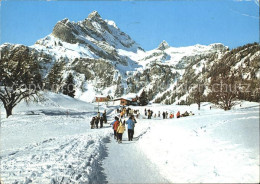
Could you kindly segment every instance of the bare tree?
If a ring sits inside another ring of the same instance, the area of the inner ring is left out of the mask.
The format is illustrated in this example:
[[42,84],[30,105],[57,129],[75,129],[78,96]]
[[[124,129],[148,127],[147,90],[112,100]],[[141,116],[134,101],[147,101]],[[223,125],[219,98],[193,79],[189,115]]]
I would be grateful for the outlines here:
[[211,80],[211,91],[208,97],[211,102],[217,105],[221,108],[225,110],[229,110],[236,104],[235,101],[237,99],[239,91],[238,79],[232,74],[228,75],[220,74],[219,76],[215,77]]
[[193,102],[197,103],[198,107],[198,111],[199,109],[200,111],[201,103],[204,99],[205,98],[203,94],[205,89],[204,85],[202,84],[198,84],[193,88],[195,89],[192,89],[191,97]]
[[6,116],[9,117],[12,113],[13,108],[19,103],[23,100],[27,101],[34,100],[37,98],[38,93],[42,86],[42,82],[40,73],[39,64],[35,60],[34,56],[29,53],[29,48],[24,46],[18,46],[11,54],[7,54],[3,55],[1,50],[2,57],[0,60],[0,99],[2,102],[6,111]]

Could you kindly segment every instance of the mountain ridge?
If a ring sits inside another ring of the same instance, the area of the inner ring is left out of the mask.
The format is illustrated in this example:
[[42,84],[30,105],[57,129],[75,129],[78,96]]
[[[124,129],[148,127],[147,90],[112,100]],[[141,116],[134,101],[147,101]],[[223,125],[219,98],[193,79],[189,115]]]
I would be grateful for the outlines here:
[[[64,82],[69,72],[73,74],[76,87],[76,98],[91,102],[97,94],[108,95],[114,97],[118,97],[130,93],[140,94],[145,89],[149,94],[149,100],[166,103],[161,96],[175,87],[180,80],[190,72],[193,66],[193,76],[201,75],[201,64],[210,67],[229,51],[229,48],[220,43],[211,44],[207,46],[198,44],[193,46],[183,47],[172,47],[164,40],[160,43],[158,47],[150,51],[146,51],[128,35],[119,29],[114,21],[103,20],[97,11],[93,11],[83,21],[73,22],[66,18],[57,22],[53,29],[52,33],[43,38],[38,40],[35,44],[29,47],[29,54],[36,54],[37,61],[41,64],[43,77],[47,82],[52,75],[60,79],[60,85]],[[13,52],[15,52],[14,48],[20,46],[4,44],[0,47],[2,56],[6,57]],[[54,65],[59,65],[60,69],[51,75]],[[171,103],[178,103],[179,99],[174,99]]]

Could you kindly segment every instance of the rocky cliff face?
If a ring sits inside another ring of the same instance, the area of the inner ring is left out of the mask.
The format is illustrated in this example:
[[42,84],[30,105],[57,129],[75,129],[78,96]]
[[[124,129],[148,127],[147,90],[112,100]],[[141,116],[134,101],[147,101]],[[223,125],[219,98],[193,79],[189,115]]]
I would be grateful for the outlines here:
[[90,41],[91,42],[101,48],[111,47],[111,46],[115,49],[121,49],[135,52],[139,49],[143,50],[135,41],[130,38],[130,36],[121,31],[116,25],[113,21],[108,21],[102,19],[98,12],[94,11],[84,20],[76,23],[75,22],[71,22],[67,19],[58,22],[55,26],[53,30],[52,35],[61,40],[72,44],[79,43],[87,45],[91,45]]
[[[139,93],[144,89],[149,93],[149,100],[164,103],[176,103],[180,100],[186,98],[187,94],[182,93],[177,96],[172,95],[179,84],[185,82],[189,84],[195,83],[201,76],[203,72],[208,74],[213,72],[212,67],[217,62],[228,52],[228,48],[221,44],[212,44],[208,46],[200,45],[196,45],[188,47],[172,47],[164,40],[156,49],[149,51],[145,51],[129,36],[120,30],[113,21],[106,20],[102,19],[98,12],[94,11],[88,15],[85,20],[77,22],[72,22],[67,19],[61,20],[55,25],[51,34],[42,39],[36,41],[35,45],[29,47],[20,45],[4,44],[0,47],[2,57],[8,57],[18,52],[26,50],[29,60],[33,60],[40,63],[43,78],[47,80],[53,70],[54,66],[60,65],[60,72],[52,73],[52,77],[58,75],[61,85],[69,73],[73,74],[76,86],[76,97],[88,101],[92,101],[96,93],[116,97],[129,93]],[[240,60],[228,64],[232,67],[237,67]],[[259,67],[250,76],[258,76]],[[254,52],[253,56],[258,59],[260,52]],[[252,55],[250,50],[245,56]],[[248,71],[249,69],[243,67],[243,70]],[[235,59],[238,56],[234,55]]]

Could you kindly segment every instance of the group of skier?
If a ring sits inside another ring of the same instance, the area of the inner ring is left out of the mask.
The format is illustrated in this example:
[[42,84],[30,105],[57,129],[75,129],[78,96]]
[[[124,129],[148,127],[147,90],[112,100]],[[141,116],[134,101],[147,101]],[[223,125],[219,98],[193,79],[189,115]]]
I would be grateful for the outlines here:
[[128,107],[129,108],[123,107],[120,109],[116,109],[116,113],[118,113],[121,119],[126,117],[130,117],[128,116],[134,115],[138,118],[140,114],[139,110],[135,110]]
[[[139,110],[135,110],[130,108],[123,107],[120,109],[116,109],[116,113],[119,115],[115,117],[113,122],[111,123],[114,135],[114,137],[117,141],[118,143],[122,143],[122,138],[123,134],[126,130],[126,126],[127,127],[128,137],[128,141],[132,141],[133,139],[135,124],[137,123],[136,118],[139,118],[140,114]],[[102,128],[103,127],[103,123],[107,123],[107,119],[106,110],[105,110],[101,117],[100,112],[98,112],[97,116],[93,117],[90,123],[91,125],[91,129],[98,128]],[[149,109],[148,110],[144,109],[144,115],[149,119],[159,117],[160,119],[161,115],[160,111],[158,111],[158,116],[153,111]],[[166,110],[165,112],[162,113],[162,118],[165,119],[170,118],[170,119],[174,118],[174,114],[173,112],[169,114]],[[176,118],[184,117],[187,116],[194,115],[190,110],[190,113],[186,112],[182,114],[181,115],[179,110],[176,114]],[[129,116],[129,120],[125,120],[125,118],[128,118]]]
[[[91,127],[91,129],[98,128],[98,125],[101,129],[103,127],[103,123],[107,123],[107,121],[106,110],[105,110],[102,115],[101,117],[100,112],[98,112],[97,116],[94,116],[91,121],[90,123]],[[100,127],[99,125],[100,123]]]
[[117,143],[122,143],[122,138],[123,134],[126,129],[126,125],[127,125],[128,135],[128,140],[131,141],[133,140],[134,130],[135,125],[137,122],[134,116],[135,115],[130,115],[129,119],[127,121],[120,119],[116,116],[114,121],[111,123],[114,134],[114,138],[119,142]]
[[[160,110],[159,112],[158,110],[158,115],[155,113],[153,113],[153,111],[149,109],[147,111],[145,108],[144,113],[146,117],[147,115],[148,120],[149,119],[153,118],[151,117],[158,118],[156,117],[160,118],[161,116]],[[162,114],[162,118],[165,119],[169,119],[167,118],[173,119],[174,117],[174,112],[169,113],[166,111],[165,110]],[[182,114],[180,114],[180,112],[179,110],[176,114],[176,118],[184,117],[193,115],[195,114],[190,111],[190,112],[189,114],[186,110],[186,112]],[[154,116],[152,115],[154,114]]]

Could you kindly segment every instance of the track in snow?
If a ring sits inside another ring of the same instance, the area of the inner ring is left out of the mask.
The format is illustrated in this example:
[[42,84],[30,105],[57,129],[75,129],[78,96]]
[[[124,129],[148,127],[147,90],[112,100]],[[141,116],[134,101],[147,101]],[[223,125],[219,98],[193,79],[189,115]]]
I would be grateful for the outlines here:
[[103,164],[104,171],[107,176],[108,183],[168,183],[166,179],[165,179],[160,175],[158,170],[146,157],[138,148],[137,143],[139,138],[146,133],[147,129],[140,134],[141,135],[134,136],[134,140],[130,142],[127,137],[127,130],[123,135],[123,140],[122,144],[118,144],[111,134],[111,141],[107,144],[108,156],[104,159]]

